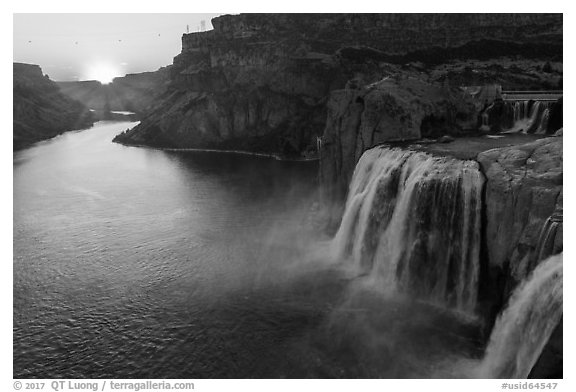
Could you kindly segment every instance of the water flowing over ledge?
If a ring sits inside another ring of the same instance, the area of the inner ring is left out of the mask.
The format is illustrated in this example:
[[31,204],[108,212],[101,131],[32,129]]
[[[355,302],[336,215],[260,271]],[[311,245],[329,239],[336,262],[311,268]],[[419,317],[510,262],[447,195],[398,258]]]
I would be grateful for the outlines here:
[[547,259],[538,266],[527,280],[516,289],[509,302],[508,306],[498,319],[493,329],[485,357],[480,367],[480,377],[491,378],[527,378],[554,330],[561,320],[563,312],[563,254],[558,254]]
[[548,123],[550,114],[550,110],[554,102],[548,101],[534,101],[531,106],[529,101],[515,101],[512,108],[514,126],[507,132],[516,132],[542,134],[546,134],[548,130]]
[[481,116],[481,131],[492,131],[506,133],[517,133],[541,135],[550,135],[555,133],[558,129],[562,128],[562,96],[558,100],[542,99],[530,99],[501,101],[497,101],[484,110]]
[[349,260],[361,274],[367,275],[379,285],[387,290],[404,292],[469,313],[474,313],[478,292],[481,221],[481,201],[484,178],[479,169],[478,163],[443,157],[436,157],[426,153],[395,148],[378,147],[365,152],[356,167],[350,187],[344,215],[339,229],[331,245],[334,256],[343,260]]

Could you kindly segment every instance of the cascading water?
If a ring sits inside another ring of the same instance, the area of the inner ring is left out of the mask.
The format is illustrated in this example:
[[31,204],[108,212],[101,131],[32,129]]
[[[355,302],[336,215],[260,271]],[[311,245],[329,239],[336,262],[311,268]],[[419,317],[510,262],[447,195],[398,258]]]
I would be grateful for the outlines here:
[[518,101],[514,102],[513,108],[513,112],[514,122],[520,121],[521,120],[529,116],[529,101],[525,100],[526,101]]
[[563,268],[562,253],[551,257],[540,264],[523,284],[516,289],[509,301],[509,305],[498,319],[494,327],[486,353],[480,367],[479,377],[488,378],[527,378],[554,330],[562,318],[563,310]]
[[535,254],[536,258],[536,263],[540,261],[554,253],[554,248],[556,240],[556,236],[558,231],[562,224],[563,220],[563,214],[561,209],[556,211],[546,220],[544,225],[540,233],[538,244]]
[[550,110],[554,102],[552,101],[516,101],[513,103],[507,103],[507,105],[511,105],[512,109],[513,117],[512,127],[506,132],[517,132],[533,134],[546,134],[547,132]]
[[459,309],[468,313],[473,313],[477,297],[479,265],[481,211],[481,196],[484,179],[476,162],[433,156],[426,153],[395,148],[377,147],[365,152],[358,163],[350,187],[344,215],[339,229],[332,243],[332,250],[339,259],[351,262],[363,274],[369,275],[379,286],[394,291],[400,291]]

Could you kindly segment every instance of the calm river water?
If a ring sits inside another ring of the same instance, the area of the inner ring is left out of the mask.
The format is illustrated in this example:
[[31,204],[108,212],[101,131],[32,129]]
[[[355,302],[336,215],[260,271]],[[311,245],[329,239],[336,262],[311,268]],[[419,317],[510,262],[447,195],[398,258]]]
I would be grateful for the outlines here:
[[14,378],[127,378],[424,377],[449,375],[441,363],[453,355],[477,356],[476,327],[454,319],[452,315],[415,304],[386,300],[366,292],[350,297],[350,277],[316,257],[320,237],[310,223],[310,208],[315,198],[317,166],[315,162],[283,162],[265,158],[220,153],[174,152],[122,146],[111,142],[113,137],[136,122],[100,122],[90,129],[65,134],[14,154]]

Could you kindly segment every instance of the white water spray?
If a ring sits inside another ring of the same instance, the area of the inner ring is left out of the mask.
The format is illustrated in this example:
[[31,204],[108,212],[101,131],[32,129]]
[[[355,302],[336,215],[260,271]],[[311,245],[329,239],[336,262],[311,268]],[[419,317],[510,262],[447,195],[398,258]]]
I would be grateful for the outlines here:
[[498,319],[494,327],[486,353],[480,367],[479,376],[485,378],[527,378],[554,330],[561,320],[563,312],[563,268],[562,253],[548,258],[537,267],[526,281],[517,288],[510,299],[507,307]]
[[433,156],[426,153],[394,148],[378,147],[365,152],[358,163],[351,184],[342,223],[332,243],[332,249],[334,256],[349,263],[361,274],[366,275],[378,286],[394,292],[401,291],[470,313],[474,312],[478,287],[481,215],[481,194],[484,180],[476,162]]

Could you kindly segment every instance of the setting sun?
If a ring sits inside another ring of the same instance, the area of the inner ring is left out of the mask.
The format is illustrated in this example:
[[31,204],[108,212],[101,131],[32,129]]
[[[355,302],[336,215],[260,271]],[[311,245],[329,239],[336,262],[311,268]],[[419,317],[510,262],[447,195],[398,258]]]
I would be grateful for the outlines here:
[[112,82],[115,77],[121,76],[121,72],[111,64],[106,64],[100,63],[91,66],[88,68],[86,78],[88,80],[96,80],[104,84],[108,84]]

